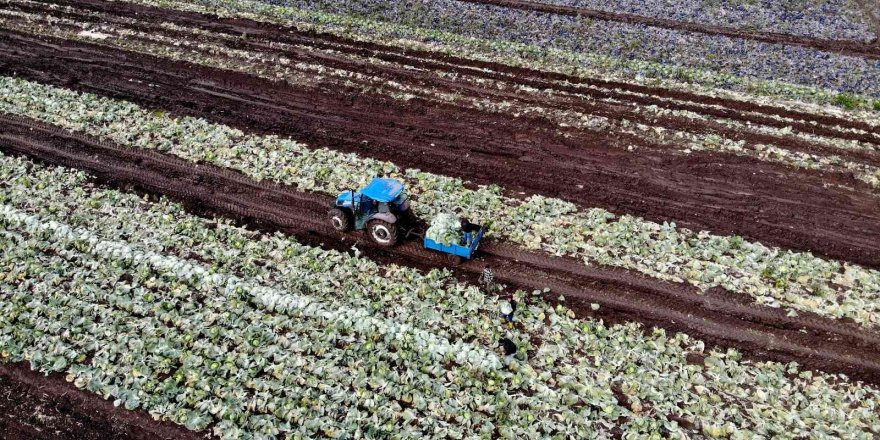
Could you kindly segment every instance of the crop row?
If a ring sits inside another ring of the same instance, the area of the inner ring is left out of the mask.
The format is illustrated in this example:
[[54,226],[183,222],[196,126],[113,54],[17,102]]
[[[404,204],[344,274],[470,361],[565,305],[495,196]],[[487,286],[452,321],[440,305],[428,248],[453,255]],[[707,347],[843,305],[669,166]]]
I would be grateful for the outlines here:
[[[801,371],[793,364],[744,362],[735,351],[704,351],[703,344],[682,334],[648,333],[635,324],[607,326],[599,322],[573,319],[568,310],[519,291],[515,325],[504,329],[499,312],[503,302],[442,273],[379,265],[342,253],[305,247],[281,235],[264,236],[214,220],[187,215],[181,206],[165,202],[154,203],[132,194],[91,186],[85,173],[37,165],[23,159],[1,156],[0,177],[10,184],[0,189],[0,240],[4,250],[0,257],[0,354],[4,361],[28,360],[43,371],[66,371],[75,385],[114,399],[121,407],[140,408],[198,430],[216,422],[215,431],[225,438],[248,438],[247,430],[262,438],[290,434],[290,438],[379,436],[392,431],[404,437],[606,437],[615,426],[634,439],[692,432],[745,439],[754,436],[872,438],[879,423],[877,390],[838,377]],[[523,347],[513,359],[503,360],[492,345],[501,333]]]
[[750,295],[760,304],[812,312],[835,318],[847,317],[871,328],[878,324],[880,272],[855,265],[817,258],[807,253],[778,250],[734,236],[720,236],[679,228],[670,223],[659,224],[628,215],[617,216],[601,208],[581,209],[572,203],[536,195],[523,200],[507,196],[502,188],[493,185],[469,189],[462,180],[413,170],[403,170],[393,164],[325,149],[311,149],[294,141],[273,136],[256,136],[196,118],[175,118],[125,102],[9,78],[0,80],[0,111],[31,117],[74,131],[85,133],[130,147],[155,149],[195,162],[202,161],[239,171],[258,180],[268,179],[305,190],[331,194],[360,186],[376,175],[388,175],[404,180],[417,201],[414,209],[426,219],[444,211],[454,211],[491,225],[495,235],[524,247],[581,259],[587,264],[600,264],[636,270],[651,276],[679,282],[684,281],[703,288],[717,286]]
[[354,0],[286,0],[281,3],[289,7],[345,15],[360,15],[387,22],[425,29],[434,29],[475,38],[484,38],[512,42],[565,51],[607,54],[627,60],[638,60],[710,71],[730,72],[736,75],[801,84],[870,95],[880,94],[879,73],[872,60],[824,52],[804,47],[779,45],[741,39],[646,26],[641,24],[590,19],[450,0],[394,1]]
[[796,0],[771,1],[712,0],[663,1],[649,2],[634,0],[620,0],[613,2],[597,0],[542,0],[541,3],[580,7],[612,12],[728,27],[766,32],[781,33],[827,39],[849,39],[868,43],[877,38],[869,21],[862,16],[852,2],[844,0],[814,0],[810,1]]
[[655,86],[713,97],[720,97],[832,115],[841,115],[838,107],[844,103],[848,109],[863,109],[868,111],[846,112],[847,116],[876,121],[875,100],[869,96],[841,94],[837,91],[809,85],[802,85],[737,75],[721,71],[713,71],[611,55],[607,53],[567,50],[508,40],[466,35],[428,26],[424,28],[358,15],[337,14],[277,5],[251,0],[234,1],[224,0],[124,0],[131,3],[225,16],[240,17],[333,34],[357,40],[444,53],[456,56],[579,76]]
[[[7,324],[21,334],[6,345],[13,359],[26,359],[55,372],[83,356],[79,346],[96,351],[90,367],[72,368],[74,382],[88,389],[116,399],[116,403],[130,409],[143,406],[156,416],[177,421],[193,429],[204,429],[217,413],[227,424],[219,424],[223,438],[234,438],[239,429],[268,435],[298,431],[302,439],[340,431],[355,432],[358,425],[380,426],[389,431],[398,430],[410,437],[432,433],[422,423],[454,422],[448,408],[405,410],[400,406],[405,392],[433,401],[486,396],[476,390],[456,391],[431,386],[443,379],[438,371],[422,372],[440,361],[410,360],[396,353],[415,353],[416,346],[404,334],[384,333],[363,322],[364,316],[336,316],[312,305],[305,313],[288,312],[288,317],[266,316],[240,304],[245,302],[216,289],[186,283],[186,271],[199,267],[171,261],[178,273],[163,271],[156,267],[162,256],[140,254],[128,244],[98,242],[93,250],[72,240],[41,243],[20,239],[3,244],[15,247],[11,262],[29,262],[27,276],[52,279],[49,285],[31,285],[26,278],[8,312],[17,320]],[[95,254],[117,251],[122,260],[89,259],[64,248],[83,247]],[[37,253],[54,251],[53,247],[37,248],[40,244],[65,249],[61,257],[40,260]],[[86,309],[103,326],[93,331],[82,326],[94,324],[81,315]],[[131,265],[131,273],[118,270],[94,270],[108,264]],[[234,286],[266,305],[266,300],[247,286]],[[135,273],[140,279],[115,288],[115,281]],[[73,240],[90,240],[86,233],[61,230]],[[462,373],[463,380],[484,383],[492,379]],[[28,231],[43,240],[48,232],[31,224]],[[373,371],[404,371],[382,377],[368,376]],[[54,338],[28,339],[55,328]],[[8,222],[29,220],[6,211]],[[472,418],[477,425],[487,426],[484,414]],[[452,430],[475,428],[465,420]],[[99,331],[106,329],[109,334],[122,336],[107,340]],[[203,303],[185,302],[192,297],[204,298]],[[356,359],[371,361],[360,369]],[[73,292],[66,295],[51,295],[60,291]],[[139,264],[142,259],[150,262],[150,267]],[[48,296],[29,295],[36,290]],[[155,337],[139,337],[142,331]],[[350,349],[334,349],[340,343]],[[55,313],[40,307],[55,307]],[[367,411],[348,410],[359,406]],[[450,367],[450,376],[458,370]],[[74,316],[64,316],[71,309]],[[77,325],[69,326],[72,317]]]
[[[70,6],[52,8],[51,11],[75,13],[79,16],[85,15],[101,19],[102,29],[108,28],[112,30],[114,25],[126,26],[138,23],[138,20],[92,11],[87,11]],[[184,28],[168,23],[162,23],[161,27],[180,32],[192,33],[216,42],[230,40],[230,35],[214,33],[209,31]],[[797,105],[797,110],[808,113],[813,112],[830,116],[841,116],[841,112],[836,109],[826,109],[800,103],[791,103]],[[557,81],[548,79],[548,81],[564,87],[573,87],[583,89],[596,90],[601,92],[606,90],[593,86],[588,83],[574,84],[564,81]],[[351,53],[347,53],[330,50],[329,53],[338,56],[343,56],[373,63],[379,62],[377,58],[367,57],[359,57]],[[869,113],[861,113],[854,112],[846,114],[871,123],[880,123],[880,118],[874,117]],[[614,88],[614,93],[644,97],[646,96],[656,99],[660,97],[618,88]],[[416,42],[397,39],[393,42],[409,47],[427,49],[432,49],[432,46],[419,46]],[[45,5],[27,0],[11,0],[10,4],[22,4],[39,7]],[[51,23],[62,23],[66,20],[59,20],[59,17],[48,14],[41,20],[37,17],[34,21],[39,22],[51,18]],[[686,105],[702,107],[717,107],[713,105],[688,100]],[[295,45],[296,50],[308,50],[314,52],[322,52],[314,47]],[[345,47],[346,43],[328,41],[322,42],[333,47]],[[283,48],[288,45],[275,42],[269,46],[275,48]],[[694,90],[694,85],[689,85],[682,90],[690,92]],[[666,97],[662,100],[677,102],[679,98]],[[788,119],[779,116],[762,114],[762,116],[770,116],[777,119],[784,120]],[[77,29],[82,30],[90,26],[78,23]],[[723,94],[725,98],[736,98],[736,96],[729,96],[722,91],[715,91]],[[486,82],[486,78],[479,78],[476,83],[481,84]],[[747,96],[739,97],[748,100]],[[485,69],[491,73],[493,69]],[[672,85],[673,90],[678,86]],[[367,38],[366,34],[360,38]],[[441,75],[446,72],[437,72]],[[789,122],[798,122],[796,119]],[[5,11],[6,14],[13,11]],[[494,81],[488,82],[494,85]],[[451,68],[456,65],[450,64]],[[133,38],[133,34],[128,37]],[[456,54],[461,56],[460,52]]]
[[[431,87],[415,84],[402,84],[399,80],[361,74],[357,72],[290,60],[203,42],[205,37],[218,42],[244,41],[237,38],[203,31],[196,31],[167,24],[162,26],[179,34],[172,37],[128,29],[119,25],[105,25],[82,32],[83,24],[66,18],[46,17],[5,10],[2,14],[23,22],[0,19],[3,26],[30,33],[93,42],[97,37],[100,44],[216,67],[235,70],[270,79],[282,78],[290,84],[305,85],[335,81],[342,86],[357,84],[362,88],[404,100],[415,98],[454,104],[481,110],[548,119],[563,128],[594,130],[611,129],[633,135],[637,139],[687,154],[693,151],[724,152],[802,168],[847,173],[874,187],[880,187],[880,169],[833,154],[820,155],[790,150],[776,145],[738,140],[715,133],[706,133],[703,124],[695,131],[685,131],[631,121],[624,116],[611,118],[546,104],[540,101],[534,104],[534,90],[523,89],[504,82],[456,76],[454,81],[468,83],[486,90],[504,90],[508,96],[468,96],[452,91],[438,92]],[[646,118],[667,117],[720,125],[747,133],[785,138],[792,137],[821,147],[844,151],[874,151],[874,145],[853,141],[812,135],[774,127],[756,126],[722,118],[708,118],[689,111],[666,110],[653,106],[632,106],[634,114],[646,114]],[[545,92],[543,96],[566,102],[600,102],[618,107],[623,104],[612,98],[597,100],[578,94]],[[302,47],[273,43],[273,48],[300,51]],[[181,39],[180,32],[193,32],[191,40]],[[315,51],[330,57],[338,57],[339,53]],[[89,14],[104,21],[109,19],[102,14]],[[353,58],[359,62],[371,63],[376,60]],[[136,20],[124,19],[124,25],[135,24]],[[509,93],[515,93],[525,99],[511,98]],[[435,71],[444,80],[449,80],[448,76]],[[384,67],[389,63],[377,63]]]
[[[269,23],[318,31],[356,40],[440,53],[466,58],[579,76],[591,79],[596,78],[652,87],[660,86],[671,90],[706,96],[764,105],[771,105],[800,112],[827,116],[852,118],[872,124],[880,124],[880,116],[875,112],[851,109],[845,113],[839,109],[838,94],[829,94],[818,89],[793,88],[783,95],[797,96],[796,101],[781,98],[769,92],[774,89],[787,89],[790,85],[775,83],[756,82],[742,78],[718,79],[723,83],[743,81],[743,89],[750,92],[742,93],[710,86],[702,86],[699,79],[706,77],[707,73],[690,71],[676,75],[667,75],[679,79],[647,78],[645,71],[631,78],[596,69],[584,69],[573,54],[550,50],[540,50],[536,47],[491,42],[487,44],[482,40],[463,37],[437,31],[427,32],[417,29],[397,30],[392,34],[376,23],[366,19],[311,13],[281,7],[271,8],[260,2],[249,4],[247,0],[235,8],[217,5],[208,7],[178,0],[163,0],[159,3],[150,3],[158,0],[136,0],[138,4],[168,7],[188,11],[248,18]],[[616,93],[639,94],[633,91],[617,88]],[[689,99],[688,105],[708,105]],[[872,106],[869,98],[862,97],[870,110]],[[585,82],[577,87],[592,87]],[[629,70],[639,71],[638,67],[630,66]],[[411,39],[400,37],[407,32]],[[564,81],[565,86],[575,85]],[[608,61],[598,64],[610,65]],[[386,23],[386,27],[397,28]]]

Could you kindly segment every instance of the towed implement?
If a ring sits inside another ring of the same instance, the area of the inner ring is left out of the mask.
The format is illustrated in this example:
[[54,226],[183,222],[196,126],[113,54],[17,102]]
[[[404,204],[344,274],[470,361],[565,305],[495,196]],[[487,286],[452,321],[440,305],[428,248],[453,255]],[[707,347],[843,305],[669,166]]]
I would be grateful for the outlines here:
[[471,259],[479,245],[487,228],[483,226],[470,223],[465,220],[462,229],[461,240],[458,242],[451,242],[446,244],[431,238],[426,235],[424,238],[424,247],[448,254],[448,260],[455,265],[463,260]]

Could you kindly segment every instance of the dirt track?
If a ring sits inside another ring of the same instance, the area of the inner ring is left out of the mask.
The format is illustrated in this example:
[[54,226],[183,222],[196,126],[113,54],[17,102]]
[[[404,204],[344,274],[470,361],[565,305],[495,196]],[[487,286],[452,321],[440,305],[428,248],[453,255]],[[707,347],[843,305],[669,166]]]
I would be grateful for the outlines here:
[[[695,111],[719,117],[731,118],[779,127],[791,126],[803,131],[816,134],[834,133],[847,136],[834,128],[856,128],[880,135],[880,128],[840,117],[820,116],[782,108],[653,87],[599,79],[590,79],[555,73],[474,60],[441,54],[363,42],[245,19],[224,18],[180,11],[172,11],[120,2],[109,2],[102,0],[36,0],[46,4],[42,9],[9,4],[5,7],[46,14],[58,14],[88,20],[80,15],[61,12],[52,5],[69,6],[120,17],[139,17],[149,22],[171,22],[181,26],[203,29],[222,34],[235,35],[245,34],[256,39],[306,45],[320,49],[332,49],[341,53],[369,55],[385,61],[409,63],[418,67],[445,69],[455,73],[473,75],[490,79],[514,79],[519,82],[541,89],[576,90],[580,93],[590,93],[595,97],[609,97],[626,102],[631,101],[644,105],[655,105],[665,108]],[[761,116],[760,114],[785,117],[792,120],[784,122]],[[592,91],[567,86],[560,81],[575,86],[595,87]],[[696,107],[698,103],[722,108]],[[644,96],[634,96],[625,92],[640,93]],[[744,115],[740,112],[753,112],[758,114]],[[679,101],[669,103],[670,98]],[[148,29],[159,29],[154,25]]]
[[[751,358],[798,362],[807,367],[830,372],[838,372],[880,385],[880,335],[863,331],[856,326],[813,316],[787,317],[781,310],[751,305],[748,300],[720,290],[701,296],[690,286],[657,281],[629,271],[586,267],[577,261],[524,252],[509,246],[487,243],[480,259],[463,264],[455,269],[462,278],[474,281],[486,265],[492,267],[499,280],[514,287],[532,290],[550,286],[554,295],[565,294],[568,304],[581,316],[596,316],[612,322],[637,321],[675,331],[683,331],[708,343],[737,347]],[[0,149],[92,172],[104,182],[157,194],[164,194],[185,202],[195,212],[224,214],[261,228],[285,231],[306,243],[345,250],[357,239],[359,248],[372,259],[426,268],[446,265],[442,256],[423,249],[419,243],[407,242],[389,251],[375,248],[360,235],[342,236],[331,229],[324,216],[331,198],[270,184],[255,182],[235,172],[204,165],[195,167],[187,161],[153,152],[119,147],[18,118],[0,117]],[[589,303],[598,303],[602,306],[597,313],[590,310]]]
[[[880,144],[880,138],[852,133],[841,129],[854,128],[880,135],[880,128],[838,117],[821,116],[780,108],[657,88],[597,79],[588,79],[426,52],[349,40],[325,34],[319,34],[242,19],[219,18],[178,11],[170,13],[166,10],[104,0],[45,0],[45,7],[36,7],[7,2],[5,8],[46,15],[59,16],[96,24],[121,23],[120,21],[101,21],[81,13],[62,11],[53,6],[59,5],[74,7],[80,10],[106,14],[105,20],[124,19],[137,16],[150,25],[133,26],[147,32],[170,32],[156,25],[161,22],[172,22],[180,26],[201,29],[226,35],[249,35],[249,42],[232,47],[254,49],[264,52],[277,52],[262,41],[298,44],[317,49],[331,49],[342,54],[371,56],[381,60],[419,68],[444,70],[458,74],[496,80],[512,79],[519,83],[537,88],[584,94],[596,98],[611,98],[640,105],[655,105],[662,108],[691,111],[721,118],[727,118],[781,128],[790,126],[806,133],[858,140]],[[332,67],[342,66],[338,57],[320,59]],[[311,52],[304,58],[314,60],[315,53]],[[784,121],[768,116],[779,116],[789,119]]]
[[873,266],[880,268],[880,208],[876,195],[839,186],[858,186],[854,179],[837,174],[802,171],[743,157],[696,153],[683,157],[649,145],[633,154],[614,146],[626,140],[613,133],[582,132],[576,137],[563,138],[544,121],[515,120],[499,115],[415,101],[403,103],[354,90],[297,88],[245,75],[159,59],[89,44],[51,40],[44,42],[9,31],[0,33],[0,73],[21,75],[34,80],[126,99],[182,115],[192,115],[258,132],[286,134],[315,146],[323,146],[389,160],[403,166],[462,177],[478,183],[499,183],[511,190],[562,197],[579,204],[635,214],[656,221],[676,221],[682,226],[725,234],[736,234],[767,243]]

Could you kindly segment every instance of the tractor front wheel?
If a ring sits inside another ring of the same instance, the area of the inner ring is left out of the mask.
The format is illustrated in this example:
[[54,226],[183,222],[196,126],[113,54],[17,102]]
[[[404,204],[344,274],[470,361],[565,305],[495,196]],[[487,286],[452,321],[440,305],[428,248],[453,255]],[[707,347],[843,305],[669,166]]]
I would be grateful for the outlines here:
[[373,220],[368,223],[367,227],[370,238],[377,244],[384,247],[390,247],[396,244],[399,239],[399,231],[396,224],[392,224],[381,220]]
[[328,212],[328,217],[332,225],[337,231],[344,232],[351,230],[353,222],[352,215],[347,211],[343,209],[337,208],[333,208]]

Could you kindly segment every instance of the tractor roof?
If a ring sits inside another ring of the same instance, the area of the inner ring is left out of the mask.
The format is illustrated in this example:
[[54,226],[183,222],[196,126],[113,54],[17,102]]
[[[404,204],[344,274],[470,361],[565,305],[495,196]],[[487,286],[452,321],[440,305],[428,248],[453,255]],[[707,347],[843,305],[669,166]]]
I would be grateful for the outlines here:
[[404,189],[404,185],[396,179],[386,178],[374,178],[370,183],[370,184],[361,190],[361,194],[371,199],[381,202],[391,202],[401,195]]

